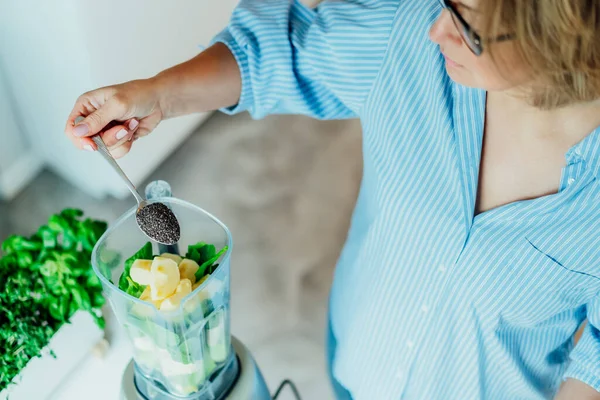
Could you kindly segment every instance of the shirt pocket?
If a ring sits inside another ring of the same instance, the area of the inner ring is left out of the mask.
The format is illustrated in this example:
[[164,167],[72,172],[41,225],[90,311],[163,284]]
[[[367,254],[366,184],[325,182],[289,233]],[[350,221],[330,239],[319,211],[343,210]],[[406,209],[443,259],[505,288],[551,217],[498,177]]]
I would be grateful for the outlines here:
[[589,287],[600,289],[600,244],[598,240],[589,240],[578,238],[573,234],[560,240],[550,242],[542,236],[534,234],[529,234],[524,237],[530,245],[537,251],[552,260],[554,263],[568,271],[589,278],[582,280],[589,283]]
[[[566,312],[571,312],[589,302],[600,290],[600,267],[597,263],[597,258],[592,261],[586,254],[574,254],[570,252],[577,250],[567,241],[550,245],[544,242],[540,236],[530,234],[521,237],[518,246],[518,252],[522,252],[521,262],[510,265],[518,272],[510,284],[515,290],[511,295],[509,300],[503,305],[501,313],[504,319],[513,324],[523,326],[534,326],[552,319]],[[583,261],[589,259],[589,264]]]

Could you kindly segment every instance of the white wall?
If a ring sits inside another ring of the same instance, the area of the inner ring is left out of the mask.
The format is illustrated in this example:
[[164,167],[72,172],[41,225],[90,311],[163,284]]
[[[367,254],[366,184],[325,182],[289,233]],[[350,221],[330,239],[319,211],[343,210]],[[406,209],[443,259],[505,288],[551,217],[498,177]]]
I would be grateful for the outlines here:
[[[16,108],[27,112],[26,119],[27,133],[33,147],[51,169],[88,194],[99,197],[111,194],[119,197],[128,196],[127,189],[99,155],[76,151],[63,134],[66,119],[77,97],[84,92],[101,86],[154,75],[162,69],[193,57],[226,23],[237,0],[180,0],[174,3],[157,0],[131,0],[124,2],[116,0],[64,0],[44,1],[32,0],[0,1],[0,52],[4,57],[7,76],[14,92]],[[162,122],[153,135],[137,142],[131,154],[119,162],[135,184],[141,183],[194,129],[207,116],[199,114]]]
[[2,61],[0,58],[0,199],[10,199],[14,196],[35,177],[41,168],[42,162],[40,158],[35,156],[28,142],[23,128],[20,124],[18,116],[13,104],[13,96],[8,85],[2,65]]
[[19,155],[24,152],[27,148],[24,138],[19,128],[12,108],[10,95],[1,70],[0,71],[0,173],[9,169],[17,159]]

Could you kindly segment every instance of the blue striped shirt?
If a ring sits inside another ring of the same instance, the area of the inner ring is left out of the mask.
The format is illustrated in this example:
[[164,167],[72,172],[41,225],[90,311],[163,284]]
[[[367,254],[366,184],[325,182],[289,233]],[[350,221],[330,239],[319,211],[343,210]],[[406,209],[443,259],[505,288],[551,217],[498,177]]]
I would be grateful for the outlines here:
[[[338,343],[333,375],[358,400],[401,399],[551,399],[565,377],[574,377],[600,390],[600,240],[598,233],[600,209],[600,128],[568,151],[558,193],[526,201],[518,201],[474,215],[484,123],[486,91],[460,86],[449,79],[438,47],[429,42],[427,32],[443,9],[437,0],[364,0],[326,1],[313,10],[291,0],[242,0],[226,29],[214,39],[229,46],[240,67],[243,87],[239,104],[224,111],[234,113],[248,110],[255,119],[277,113],[305,114],[320,119],[361,118],[363,130],[364,176],[348,239],[337,266],[330,302],[332,328]],[[586,317],[590,321],[576,347],[573,335]]]

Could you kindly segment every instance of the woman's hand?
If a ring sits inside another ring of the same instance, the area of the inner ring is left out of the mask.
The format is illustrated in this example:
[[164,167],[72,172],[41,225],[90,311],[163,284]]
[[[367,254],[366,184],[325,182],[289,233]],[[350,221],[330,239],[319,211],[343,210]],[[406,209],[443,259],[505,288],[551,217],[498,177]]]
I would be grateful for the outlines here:
[[133,141],[152,132],[163,118],[164,114],[161,109],[157,87],[154,79],[130,81],[119,85],[105,87],[85,93],[78,98],[68,118],[65,130],[66,135],[72,140],[76,147],[92,151],[98,149],[90,137],[99,134],[115,158],[123,157],[131,148]]
[[79,97],[67,121],[65,132],[77,147],[93,151],[97,149],[91,137],[99,133],[115,158],[121,157],[128,153],[134,140],[151,132],[161,120],[198,112],[205,112],[236,104],[241,95],[241,80],[240,71],[233,55],[223,43],[217,43],[190,60],[163,71],[151,79],[135,80],[118,85],[105,87],[86,93]]

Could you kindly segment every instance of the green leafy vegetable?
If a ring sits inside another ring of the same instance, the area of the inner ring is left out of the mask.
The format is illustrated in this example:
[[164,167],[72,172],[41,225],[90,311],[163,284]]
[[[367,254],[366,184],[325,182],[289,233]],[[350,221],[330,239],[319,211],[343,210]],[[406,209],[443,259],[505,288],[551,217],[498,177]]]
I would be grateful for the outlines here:
[[211,245],[204,242],[200,242],[196,244],[188,246],[188,251],[185,257],[194,261],[200,265],[205,261],[214,256],[216,250],[214,245]]
[[147,242],[139,251],[125,261],[124,269],[119,280],[118,288],[135,297],[139,298],[146,287],[138,284],[130,278],[130,271],[133,264],[136,260],[140,259],[144,259],[149,260],[153,258],[152,250],[152,246],[151,242]]
[[226,245],[221,251],[213,256],[202,264],[200,266],[198,271],[202,271],[202,273],[201,277],[207,273],[207,268],[209,274],[212,274],[217,267],[216,261],[229,249]]
[[228,249],[227,245],[217,253],[215,246],[211,244],[207,244],[203,242],[199,242],[198,244],[188,246],[188,251],[186,254],[186,258],[191,259],[200,265],[195,275],[196,280],[199,281],[205,274],[214,272],[214,271],[218,265],[216,262]]
[[139,298],[142,294],[146,288],[146,286],[138,284],[138,283],[133,281],[130,277],[126,277],[127,283],[128,281],[128,286],[126,290],[127,293],[134,297]]
[[0,368],[0,391],[8,386],[31,359],[40,355],[42,349],[47,346],[51,338],[62,325],[67,322],[76,311],[81,310],[90,312],[100,327],[104,328],[104,320],[101,313],[101,308],[105,301],[102,295],[102,286],[90,266],[91,252],[95,244],[106,229],[106,223],[89,219],[84,219],[81,210],[67,209],[58,214],[50,217],[47,225],[41,226],[32,237],[11,236],[1,244],[0,265],[0,345],[2,349]]

